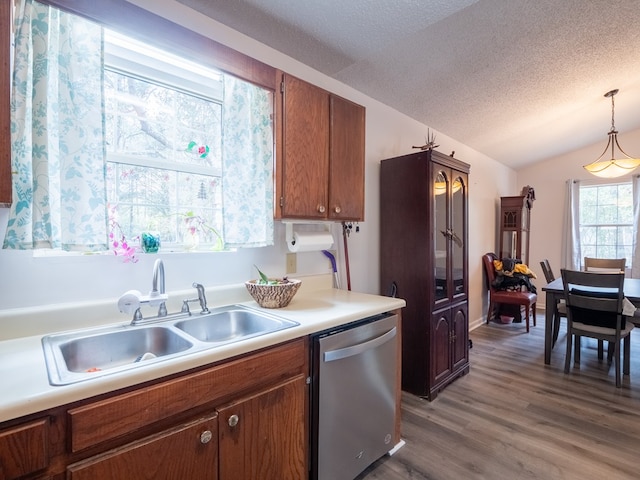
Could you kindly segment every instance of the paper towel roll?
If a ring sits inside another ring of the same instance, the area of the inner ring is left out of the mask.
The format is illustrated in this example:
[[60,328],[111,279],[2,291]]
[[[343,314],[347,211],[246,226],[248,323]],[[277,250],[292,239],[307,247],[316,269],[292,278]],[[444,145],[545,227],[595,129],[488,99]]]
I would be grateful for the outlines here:
[[293,241],[288,243],[288,247],[291,252],[318,251],[323,250],[328,250],[332,246],[334,241],[331,233],[327,231],[325,232],[293,232]]

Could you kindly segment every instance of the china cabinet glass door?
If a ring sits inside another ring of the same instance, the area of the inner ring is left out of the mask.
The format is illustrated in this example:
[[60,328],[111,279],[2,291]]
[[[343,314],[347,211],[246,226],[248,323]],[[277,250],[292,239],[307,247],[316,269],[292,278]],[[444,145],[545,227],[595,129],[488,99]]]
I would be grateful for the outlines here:
[[435,302],[449,297],[448,286],[447,266],[449,265],[448,256],[450,252],[448,247],[449,231],[447,214],[448,196],[450,189],[450,181],[445,171],[437,170],[434,172],[433,185],[433,194],[434,200],[433,204],[434,224],[434,274]]
[[467,238],[466,231],[465,213],[466,205],[465,199],[467,186],[465,180],[459,176],[453,181],[452,188],[451,215],[452,264],[453,296],[464,294],[465,284],[464,280],[465,248],[464,239]]

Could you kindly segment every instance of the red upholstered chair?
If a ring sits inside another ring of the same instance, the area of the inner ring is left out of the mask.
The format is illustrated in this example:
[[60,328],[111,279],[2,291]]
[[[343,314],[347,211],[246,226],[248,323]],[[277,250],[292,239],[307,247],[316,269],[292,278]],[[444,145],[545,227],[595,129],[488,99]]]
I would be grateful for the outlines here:
[[491,320],[495,308],[501,304],[525,306],[526,330],[528,333],[530,329],[530,312],[533,318],[533,325],[536,326],[536,310],[537,294],[526,291],[511,291],[499,290],[493,286],[496,276],[493,261],[498,259],[494,253],[486,253],[482,258],[488,283],[489,293],[489,303],[487,315],[487,324]]

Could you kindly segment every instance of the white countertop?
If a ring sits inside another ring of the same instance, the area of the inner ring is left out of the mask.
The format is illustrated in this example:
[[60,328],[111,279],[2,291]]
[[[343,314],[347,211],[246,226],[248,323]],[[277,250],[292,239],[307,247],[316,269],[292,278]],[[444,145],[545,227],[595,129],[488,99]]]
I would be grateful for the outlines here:
[[[2,381],[0,392],[0,422],[9,420],[108,392],[215,362],[318,332],[374,315],[404,307],[406,302],[401,299],[353,292],[320,286],[320,288],[302,288],[287,307],[280,309],[264,309],[270,313],[298,322],[299,326],[168,360],[156,362],[126,371],[64,386],[52,386],[49,382],[41,341],[43,335],[54,332],[41,331],[36,334],[30,333],[44,328],[41,322],[38,328],[26,328],[27,336],[18,336],[14,333],[13,338],[0,339],[0,377]],[[248,295],[243,284],[224,288],[228,304],[243,304],[253,308],[261,308],[252,300],[246,300]],[[20,324],[19,312],[0,312],[0,324],[7,325],[13,317]],[[65,317],[65,308],[54,308],[56,318]],[[120,321],[122,316],[113,315],[111,323],[130,323]],[[207,290],[208,299],[216,296],[216,289]],[[40,308],[37,313],[50,316],[45,308]],[[208,306],[220,306],[225,304],[219,301]],[[35,315],[30,312],[25,316],[31,318]],[[73,317],[73,311],[66,316]]]

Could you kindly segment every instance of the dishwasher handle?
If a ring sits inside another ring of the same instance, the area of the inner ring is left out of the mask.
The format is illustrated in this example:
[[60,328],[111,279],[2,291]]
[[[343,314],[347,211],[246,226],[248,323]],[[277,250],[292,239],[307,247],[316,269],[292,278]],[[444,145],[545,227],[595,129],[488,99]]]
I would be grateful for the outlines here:
[[371,340],[345,348],[324,352],[324,362],[329,362],[342,359],[360,354],[366,351],[377,347],[387,342],[395,337],[397,333],[397,327],[394,327],[382,335]]

